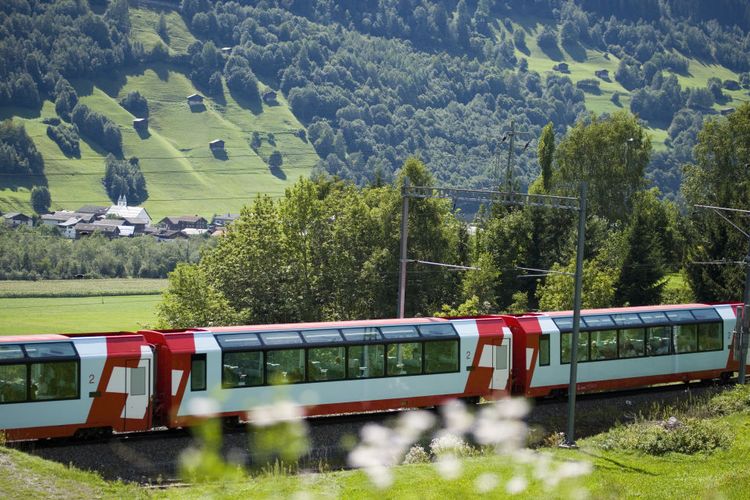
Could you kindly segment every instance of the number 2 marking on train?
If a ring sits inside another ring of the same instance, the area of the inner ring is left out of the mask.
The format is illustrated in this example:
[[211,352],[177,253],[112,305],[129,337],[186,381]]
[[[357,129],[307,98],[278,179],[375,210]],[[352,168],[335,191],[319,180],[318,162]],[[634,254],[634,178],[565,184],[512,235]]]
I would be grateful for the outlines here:
[[95,377],[94,374],[90,374],[89,377],[89,384],[94,384]]
[[466,358],[468,361],[471,357],[471,351],[466,351]]

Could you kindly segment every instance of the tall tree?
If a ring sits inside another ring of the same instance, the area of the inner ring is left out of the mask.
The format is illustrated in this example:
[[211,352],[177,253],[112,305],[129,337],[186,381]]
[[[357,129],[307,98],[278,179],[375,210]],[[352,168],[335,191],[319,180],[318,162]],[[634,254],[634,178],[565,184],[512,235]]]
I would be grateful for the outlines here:
[[[745,103],[728,117],[708,120],[699,134],[698,143],[694,151],[696,164],[684,166],[682,192],[689,207],[698,204],[744,209],[750,209],[750,126],[750,104]],[[690,215],[690,229],[687,256],[688,263],[721,260],[738,261],[748,254],[748,241],[740,232],[720,219],[712,212],[700,209],[692,209]],[[707,301],[741,300],[744,284],[744,270],[740,267],[729,265],[687,265],[688,278],[698,300]]]
[[618,111],[608,117],[598,117],[593,114],[586,120],[579,121],[559,144],[555,152],[558,168],[553,175],[552,191],[576,195],[579,182],[588,181],[588,201],[590,213],[603,216],[611,222],[623,221],[631,212],[633,194],[643,187],[645,168],[649,161],[652,147],[650,138],[635,116],[625,111]]
[[51,197],[48,188],[45,186],[34,186],[31,191],[31,201],[33,209],[39,214],[47,213],[51,204]]
[[542,130],[538,145],[538,159],[541,169],[542,185],[545,192],[549,191],[552,180],[552,165],[555,149],[555,140],[553,126],[550,121]]

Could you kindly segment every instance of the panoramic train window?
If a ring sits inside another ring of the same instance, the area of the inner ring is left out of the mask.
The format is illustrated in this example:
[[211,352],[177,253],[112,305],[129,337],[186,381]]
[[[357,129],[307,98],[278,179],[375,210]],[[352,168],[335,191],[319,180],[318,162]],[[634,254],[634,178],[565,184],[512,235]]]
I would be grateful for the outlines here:
[[4,365],[0,365],[0,404],[5,403],[21,402],[27,400],[27,372],[25,364],[8,364]]
[[647,353],[649,356],[670,354],[672,350],[671,327],[668,326],[647,327]]
[[550,366],[550,334],[544,334],[540,336],[539,345],[539,366]]
[[[578,346],[577,351],[577,360],[580,362],[589,360],[589,332],[579,332]],[[572,338],[572,333],[561,333],[561,363],[570,363],[570,357]]]
[[603,331],[598,331],[590,332],[590,352],[591,360],[598,360],[615,359],[617,356],[617,330],[605,330]]
[[387,375],[394,376],[418,374],[422,373],[422,349],[423,343],[411,343],[389,344],[387,347]]
[[77,354],[72,344],[68,342],[55,342],[53,343],[43,343],[25,344],[24,347],[28,356],[32,358],[63,357],[76,357]]
[[342,332],[346,340],[354,342],[365,341],[374,341],[383,340],[378,329],[373,327],[367,327],[365,328],[355,328],[343,329]]
[[14,344],[7,345],[0,345],[0,360],[15,359],[24,359],[24,354],[20,345]]
[[308,361],[307,372],[309,381],[339,380],[344,378],[345,348],[342,346],[339,347],[310,348],[308,351]]
[[434,373],[442,373],[458,371],[458,341],[453,340],[445,341],[426,342],[424,345],[425,361],[425,373],[429,374]]
[[722,319],[717,312],[713,309],[694,309],[690,311],[696,319],[700,321],[718,321]]
[[216,338],[222,349],[226,349],[237,350],[258,347],[262,346],[257,334],[253,333],[248,333],[246,334],[237,334],[217,335]]
[[191,370],[190,374],[191,380],[191,391],[202,391],[206,390],[206,356],[205,352],[200,354],[193,354],[191,357]]
[[634,328],[632,329],[623,329],[619,331],[618,344],[619,342],[619,358],[629,358],[645,356],[645,344],[646,332],[644,328]]
[[690,311],[686,311],[667,311],[666,314],[670,321],[677,323],[682,323],[693,322],[695,319]]
[[338,330],[332,329],[325,330],[303,331],[302,335],[307,343],[316,343],[337,342],[341,342],[342,338]]
[[722,323],[709,323],[698,325],[698,351],[706,351],[723,350]]
[[686,325],[674,325],[674,339],[675,351],[678,353],[682,353],[697,352],[697,325],[693,324]]
[[227,352],[223,354],[222,385],[223,388],[231,388],[257,386],[264,384],[264,374],[263,351],[249,351],[247,352]]
[[445,323],[440,324],[419,325],[419,332],[424,336],[429,337],[436,337],[457,336],[456,332],[452,325]]
[[275,385],[280,384],[287,384],[301,382],[305,380],[305,349],[285,349],[281,350],[268,351],[266,355],[266,361],[268,382]]
[[76,398],[78,395],[78,364],[75,360],[66,362],[58,362],[34,363],[30,365],[30,398],[33,400],[55,400]]
[[419,334],[414,326],[396,326],[394,327],[381,327],[380,329],[383,335],[387,339],[397,339],[419,337]]
[[296,344],[302,344],[302,339],[298,332],[275,332],[261,333],[260,336],[265,345],[273,345]]
[[608,315],[597,315],[593,316],[589,316],[581,317],[585,325],[590,328],[604,328],[611,327],[615,326],[612,318]]
[[362,346],[352,346],[348,347],[348,378],[363,378],[380,377],[384,375],[384,357],[385,347],[382,345],[366,345]]
[[624,313],[620,314],[611,315],[616,325],[621,326],[634,326],[643,324],[638,314],[632,313]]

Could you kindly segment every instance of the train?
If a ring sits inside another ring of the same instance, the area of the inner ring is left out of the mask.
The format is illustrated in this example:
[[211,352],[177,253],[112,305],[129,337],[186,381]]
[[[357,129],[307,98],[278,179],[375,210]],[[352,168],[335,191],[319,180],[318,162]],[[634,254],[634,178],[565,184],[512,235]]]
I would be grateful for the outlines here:
[[[0,336],[0,428],[8,441],[97,436],[191,426],[203,419],[200,402],[210,397],[217,404],[217,415],[232,423],[243,422],[252,408],[271,403],[280,395],[298,405],[306,416],[315,416],[435,406],[456,398],[472,402],[510,397],[540,398],[566,394],[569,379],[573,313],[563,312],[491,315],[475,317],[392,319],[75,334]],[[664,383],[714,379],[727,381],[740,367],[734,353],[737,304],[686,304],[582,310],[577,352],[578,368],[576,392],[611,391]]]

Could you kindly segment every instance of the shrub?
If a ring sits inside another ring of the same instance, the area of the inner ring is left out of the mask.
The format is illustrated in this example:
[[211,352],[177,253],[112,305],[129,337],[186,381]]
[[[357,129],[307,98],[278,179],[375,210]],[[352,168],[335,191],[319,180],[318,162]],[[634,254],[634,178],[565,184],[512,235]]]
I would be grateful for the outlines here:
[[49,125],[47,128],[47,134],[59,147],[62,152],[67,156],[80,157],[79,134],[76,126],[63,123],[59,123],[56,125]]
[[713,397],[707,404],[708,409],[711,414],[720,415],[726,415],[739,412],[745,412],[750,411],[750,386],[746,385],[739,385],[733,388]]
[[403,464],[411,464],[430,463],[430,455],[421,445],[415,445],[410,448],[403,461]]
[[729,427],[724,423],[714,420],[689,418],[682,422],[671,420],[658,422],[652,421],[641,422],[626,426],[616,427],[593,441],[595,445],[606,450],[612,450],[616,449],[638,451],[652,455],[662,455],[672,452],[688,454],[707,453],[729,445],[732,437]]
[[452,434],[445,433],[433,439],[429,445],[432,455],[436,458],[446,455],[452,455],[458,457],[463,457],[475,455],[475,450],[461,438]]

